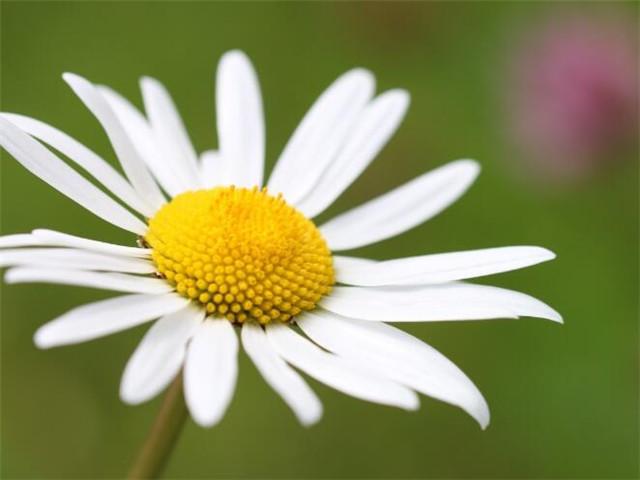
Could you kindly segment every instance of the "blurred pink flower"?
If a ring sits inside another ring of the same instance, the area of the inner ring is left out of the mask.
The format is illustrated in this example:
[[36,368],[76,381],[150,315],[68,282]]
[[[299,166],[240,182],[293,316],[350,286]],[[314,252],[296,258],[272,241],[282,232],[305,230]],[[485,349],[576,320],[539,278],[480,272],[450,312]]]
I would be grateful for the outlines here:
[[621,150],[638,132],[638,93],[637,74],[638,56],[634,40],[634,25],[622,16],[606,15],[599,17],[572,16],[564,14],[530,32],[518,49],[512,67],[510,107],[511,128],[516,142],[534,166],[560,176],[573,176],[582,174],[620,157]]

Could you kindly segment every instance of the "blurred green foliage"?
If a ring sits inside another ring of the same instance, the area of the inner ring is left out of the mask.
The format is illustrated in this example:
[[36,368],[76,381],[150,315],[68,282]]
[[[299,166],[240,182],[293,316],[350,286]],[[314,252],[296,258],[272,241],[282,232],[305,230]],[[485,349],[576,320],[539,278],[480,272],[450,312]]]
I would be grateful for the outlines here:
[[[366,200],[446,161],[461,157],[478,158],[484,171],[470,192],[447,212],[405,235],[355,252],[377,258],[514,244],[540,244],[558,252],[555,262],[481,281],[532,293],[564,314],[565,326],[534,319],[407,325],[408,329],[453,359],[480,387],[492,408],[492,424],[484,432],[463,412],[425,397],[420,412],[410,413],[354,400],[311,381],[325,403],[324,421],[310,429],[303,429],[242,353],[237,394],[226,417],[218,427],[206,431],[189,422],[167,470],[167,477],[288,478],[490,478],[631,478],[638,474],[638,164],[632,151],[624,161],[580,184],[553,186],[515,175],[514,154],[506,145],[502,79],[509,50],[522,26],[567,5],[512,2],[491,3],[139,2],[2,2],[2,110],[28,114],[62,128],[113,162],[115,157],[98,125],[62,81],[59,74],[70,70],[117,89],[140,105],[137,78],[147,74],[161,79],[172,92],[199,150],[215,147],[213,84],[216,60],[226,49],[241,48],[252,57],[261,79],[267,120],[269,169],[304,112],[326,85],[348,68],[361,65],[376,72],[380,90],[400,86],[412,92],[412,107],[401,129],[368,171],[322,218]],[[2,478],[70,478],[121,477],[158,408],[158,400],[136,407],[125,406],[118,398],[119,375],[147,326],[81,345],[45,351],[35,349],[31,336],[39,325],[76,305],[109,296],[103,292],[52,285],[2,286]],[[134,239],[110,227],[33,177],[3,152],[1,188],[2,233],[14,233],[44,227],[127,244]],[[576,2],[570,6],[596,16],[602,5]],[[632,16],[638,4],[616,4]]]

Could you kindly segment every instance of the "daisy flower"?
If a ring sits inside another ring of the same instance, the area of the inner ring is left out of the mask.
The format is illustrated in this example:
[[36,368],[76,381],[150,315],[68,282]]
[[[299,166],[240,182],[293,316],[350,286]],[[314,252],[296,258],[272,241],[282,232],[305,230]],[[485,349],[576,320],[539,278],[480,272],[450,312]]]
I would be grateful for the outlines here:
[[[216,83],[216,108],[219,149],[197,154],[169,94],[154,78],[141,79],[144,114],[113,90],[70,73],[62,76],[101,125],[108,137],[125,175],[118,172],[97,154],[53,126],[22,115],[4,112],[0,119],[0,144],[29,171],[102,219],[137,236],[138,245],[117,245],[45,229],[0,237],[0,267],[11,267],[4,276],[7,283],[41,282],[113,290],[123,295],[77,307],[41,327],[34,335],[37,347],[47,348],[87,341],[155,320],[126,365],[119,390],[122,400],[135,405],[153,398],[183,372],[185,401],[194,420],[204,427],[220,422],[234,393],[240,344],[267,383],[279,394],[303,425],[314,424],[322,415],[321,402],[297,370],[341,392],[366,401],[413,410],[420,406],[417,392],[460,407],[486,428],[490,411],[480,391],[460,369],[432,347],[386,322],[418,322],[536,317],[562,322],[558,312],[524,293],[462,281],[533,265],[555,257],[548,249],[530,246],[513,246],[376,261],[335,254],[397,236],[435,216],[461,196],[476,178],[480,167],[472,160],[456,160],[317,226],[312,221],[338,198],[371,162],[400,124],[409,104],[409,94],[396,88],[375,96],[373,74],[359,67],[340,76],[313,104],[283,150],[267,182],[264,178],[265,130],[260,89],[252,64],[242,52],[230,51],[219,62]],[[93,178],[94,184],[60,159],[56,151]]]

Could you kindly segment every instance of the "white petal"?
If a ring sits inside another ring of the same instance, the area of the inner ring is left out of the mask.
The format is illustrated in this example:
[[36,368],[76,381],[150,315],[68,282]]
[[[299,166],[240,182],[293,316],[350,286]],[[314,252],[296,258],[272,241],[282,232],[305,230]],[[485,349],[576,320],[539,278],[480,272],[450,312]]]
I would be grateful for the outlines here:
[[47,283],[71,285],[124,292],[158,294],[171,292],[173,288],[164,280],[153,278],[116,273],[93,272],[89,271],[57,269],[22,267],[15,267],[5,273],[5,283]]
[[375,79],[369,71],[357,68],[342,75],[327,88],[309,110],[287,144],[275,166],[269,180],[268,187],[274,193],[282,193],[289,203],[296,204],[311,190],[344,143],[356,120],[373,94],[375,86]]
[[31,235],[34,243],[27,245],[32,246],[42,245],[66,247],[76,248],[115,255],[147,258],[151,256],[152,249],[125,246],[99,241],[51,230],[45,229],[35,229]]
[[562,323],[560,314],[544,303],[532,297],[519,292],[495,287],[454,282],[450,283],[417,287],[406,286],[386,287],[334,287],[330,295],[324,298],[320,304],[325,309],[348,317],[366,320],[395,322],[473,320],[501,318],[516,318],[523,316],[543,318]]
[[125,98],[115,91],[105,86],[98,86],[100,92],[113,110],[132,142],[133,146],[164,190],[173,197],[192,187],[185,177],[185,173],[178,168],[177,162],[156,141],[155,134],[147,120],[140,111]]
[[184,372],[184,385],[186,402],[193,418],[200,425],[206,427],[212,426],[221,420],[229,404],[234,392],[237,376],[237,363],[238,341],[234,328],[226,319],[208,319],[199,326],[188,348]]
[[202,153],[200,157],[200,169],[203,185],[207,188],[211,188],[220,184],[220,181],[222,177],[222,169],[224,165],[219,152],[214,150],[210,150]]
[[396,383],[374,375],[368,370],[349,360],[327,353],[293,331],[289,326],[277,324],[269,324],[266,329],[268,338],[278,352],[285,360],[321,382],[346,394],[363,400],[402,408],[408,410],[416,410],[419,406],[419,400],[413,391]]
[[402,285],[419,285],[452,281],[479,277],[523,268],[553,259],[555,255],[547,249],[531,246],[506,247],[409,257],[385,261],[362,264],[357,266],[352,263],[344,263],[344,257],[334,258],[338,282],[352,285],[367,286]]
[[30,247],[34,246],[47,245],[43,241],[38,239],[31,234],[9,234],[11,235],[0,236],[0,248]]
[[307,427],[315,423],[322,417],[322,405],[319,399],[302,378],[290,367],[280,357],[269,342],[262,327],[253,323],[245,323],[242,327],[241,337],[244,349],[266,381],[283,399],[287,403],[301,423]]
[[154,137],[159,146],[171,160],[175,166],[174,170],[188,182],[188,189],[198,189],[201,185],[197,162],[197,155],[181,118],[170,95],[161,83],[154,79],[146,77],[141,80],[141,86],[146,112],[154,133]]
[[195,305],[191,304],[176,312],[166,315],[152,325],[146,334],[126,365],[120,387],[120,395],[122,400],[130,404],[139,404],[152,398],[164,389],[180,371],[184,361],[187,343],[191,338],[198,326],[204,320],[204,310]]
[[343,276],[348,275],[351,270],[358,270],[363,267],[374,265],[379,262],[375,260],[366,258],[346,256],[336,255],[332,255],[334,271],[335,271],[336,279]]
[[473,160],[458,160],[423,175],[389,192],[344,213],[323,224],[320,229],[330,248],[337,251],[351,249],[370,244],[395,236],[416,226],[435,216],[459,198],[471,185],[479,173],[479,165]]
[[8,249],[0,250],[0,268],[17,265],[50,268],[57,268],[77,270],[97,270],[127,273],[148,274],[156,271],[155,267],[152,262],[143,259],[126,256],[125,257],[85,251],[77,249],[55,248],[23,249]]
[[165,199],[128,135],[112,109],[95,85],[75,74],[65,73],[63,78],[85,105],[101,124],[111,143],[126,175],[135,189],[153,208],[158,209],[165,203]]
[[181,309],[188,303],[187,299],[176,294],[159,295],[140,294],[117,297],[77,307],[39,328],[34,335],[35,344],[40,348],[46,348],[83,342],[130,328]]
[[19,162],[32,173],[71,199],[107,222],[134,233],[141,234],[147,231],[144,223],[66,164],[41,144],[5,119],[0,117],[0,144]]
[[216,102],[219,148],[223,161],[222,183],[246,187],[261,186],[263,181],[265,146],[265,130],[260,89],[256,74],[247,56],[242,52],[235,50],[223,55],[218,65],[216,89]]
[[154,210],[145,200],[141,198],[126,180],[102,158],[82,144],[65,133],[43,122],[23,115],[3,113],[2,116],[24,131],[57,150],[77,164],[125,203],[138,212],[148,217],[153,216]]
[[460,407],[478,421],[483,429],[489,424],[489,410],[486,402],[479,390],[463,372],[449,360],[437,351],[422,341],[402,331],[384,323],[369,322],[341,317],[327,311],[318,310],[304,314],[296,322],[309,337],[323,347],[337,354],[366,366],[380,375],[405,385],[424,394]]
[[295,203],[296,207],[310,218],[317,216],[336,200],[367,167],[388,141],[398,127],[404,117],[409,104],[409,96],[407,92],[402,90],[390,90],[380,95],[367,106],[361,113],[356,124],[351,130],[348,138],[335,159],[324,172],[319,180],[309,194],[300,201]]

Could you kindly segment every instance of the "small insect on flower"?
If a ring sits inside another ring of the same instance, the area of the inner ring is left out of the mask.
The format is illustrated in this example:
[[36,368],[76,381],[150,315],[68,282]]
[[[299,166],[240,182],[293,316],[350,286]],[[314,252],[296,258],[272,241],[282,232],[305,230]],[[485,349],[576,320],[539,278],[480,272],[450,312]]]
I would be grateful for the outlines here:
[[[0,237],[0,267],[11,267],[4,276],[7,283],[42,282],[108,289],[128,294],[75,308],[41,327],[35,334],[35,345],[45,348],[87,341],[156,319],[125,367],[119,394],[126,403],[137,404],[153,398],[183,370],[185,401],[196,423],[211,427],[221,419],[234,393],[237,375],[238,340],[268,384],[281,396],[304,426],[317,422],[323,413],[320,401],[295,368],[340,391],[363,400],[413,410],[420,406],[416,391],[462,408],[486,428],[490,413],[482,394],[463,372],[431,346],[384,322],[403,322],[538,317],[561,322],[560,314],[530,295],[460,281],[529,266],[555,258],[553,253],[540,247],[516,246],[375,261],[335,254],[397,236],[436,215],[460,197],[476,178],[480,167],[472,160],[454,161],[317,226],[312,221],[349,187],[380,151],[401,122],[410,100],[404,90],[391,90],[374,97],[374,78],[370,72],[356,68],[339,77],[314,103],[287,144],[267,182],[263,178],[265,135],[260,89],[253,69],[245,54],[233,50],[222,57],[217,72],[216,98],[219,150],[197,155],[168,92],[156,81],[146,77],[141,81],[145,115],[110,88],[95,85],[76,75],[64,74],[64,79],[102,125],[122,166],[124,177],[93,152],[55,127],[22,115],[3,113],[0,119],[0,143],[20,163],[51,186],[106,221],[139,237],[140,247],[116,245],[49,230]],[[46,145],[62,153],[93,177],[100,189],[61,160]]]

